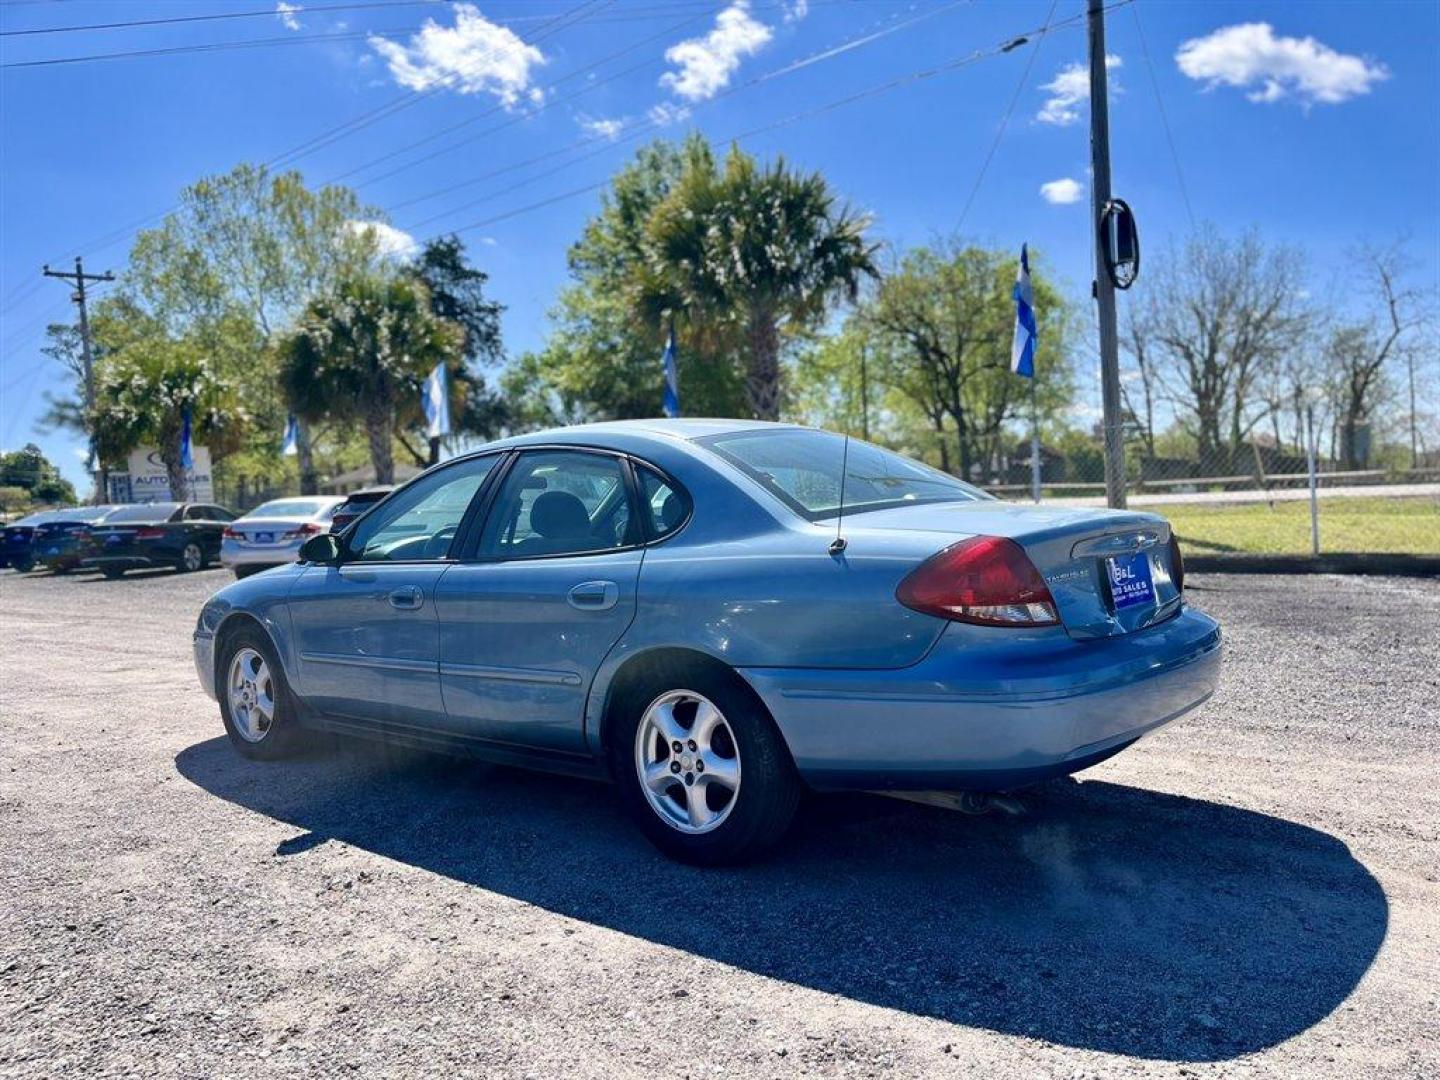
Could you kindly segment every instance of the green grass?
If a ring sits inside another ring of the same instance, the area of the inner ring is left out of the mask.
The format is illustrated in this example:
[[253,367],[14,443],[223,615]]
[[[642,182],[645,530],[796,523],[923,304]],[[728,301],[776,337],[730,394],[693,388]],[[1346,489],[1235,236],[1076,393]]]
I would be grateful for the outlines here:
[[[1200,554],[1247,553],[1309,554],[1311,550],[1309,502],[1302,500],[1266,504],[1194,505],[1159,505],[1147,508],[1139,499],[1133,505],[1138,509],[1149,509],[1167,518],[1180,538],[1183,552]],[[1440,500],[1432,498],[1323,498],[1319,499],[1320,547],[1321,553],[1396,553],[1440,555]]]

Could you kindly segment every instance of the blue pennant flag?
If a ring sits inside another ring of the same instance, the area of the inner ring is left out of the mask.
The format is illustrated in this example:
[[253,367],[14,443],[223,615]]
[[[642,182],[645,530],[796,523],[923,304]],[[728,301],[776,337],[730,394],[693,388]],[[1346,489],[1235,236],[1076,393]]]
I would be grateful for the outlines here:
[[297,416],[293,413],[289,413],[282,441],[281,452],[283,456],[296,456],[298,452],[299,426]]
[[1036,321],[1033,309],[1033,296],[1028,261],[1028,246],[1022,244],[1020,264],[1013,293],[1016,304],[1016,324],[1013,338],[1011,367],[1013,372],[1027,378],[1034,378],[1034,357],[1038,334]]
[[187,405],[182,412],[182,428],[180,438],[180,464],[185,469],[194,469],[192,446],[192,410]]
[[450,434],[451,427],[446,366],[442,360],[432,371],[425,381],[422,402],[427,423],[427,435],[432,439]]
[[678,384],[678,372],[674,329],[672,324],[669,330],[662,358],[664,377],[663,411],[666,417],[675,418],[680,417],[680,402]]

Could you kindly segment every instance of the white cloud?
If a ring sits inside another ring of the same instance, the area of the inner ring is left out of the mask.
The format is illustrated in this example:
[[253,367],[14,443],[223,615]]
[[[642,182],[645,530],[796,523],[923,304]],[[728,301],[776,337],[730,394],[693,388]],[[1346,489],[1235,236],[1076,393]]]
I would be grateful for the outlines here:
[[1056,205],[1068,205],[1078,202],[1082,197],[1084,190],[1083,185],[1075,179],[1067,177],[1043,183],[1039,189],[1042,197],[1049,203]]
[[592,136],[611,140],[615,140],[628,123],[627,118],[594,118],[582,114],[576,119],[583,131]]
[[1207,36],[1182,42],[1175,56],[1178,67],[1189,78],[1206,82],[1208,90],[1220,84],[1238,88],[1254,87],[1246,96],[1251,102],[1272,103],[1292,96],[1305,106],[1317,103],[1336,104],[1369,92],[1372,84],[1390,77],[1385,65],[1358,56],[1342,54],[1312,38],[1276,37],[1272,27],[1265,23],[1248,23],[1224,27]]
[[667,126],[671,124],[683,122],[689,118],[691,111],[689,107],[663,102],[650,108],[647,112],[647,117],[651,123],[657,126]]
[[391,258],[403,260],[410,258],[418,252],[419,245],[411,234],[381,221],[349,220],[345,224],[346,229],[357,235],[370,234],[375,242],[379,255],[384,258]]
[[[1076,122],[1080,117],[1079,105],[1089,100],[1089,74],[1086,64],[1077,62],[1065,65],[1050,83],[1042,85],[1041,89],[1049,92],[1052,96],[1047,99],[1036,117],[1038,121],[1059,126],[1067,126]],[[1119,55],[1106,54],[1106,71],[1121,67],[1123,62]],[[1111,81],[1111,92],[1118,92],[1118,86]]]
[[276,15],[287,30],[298,31],[303,27],[297,15],[304,9],[302,5],[286,2],[286,0],[279,0],[276,5]]
[[448,85],[464,95],[488,91],[508,107],[514,107],[523,97],[533,102],[543,99],[543,91],[531,85],[534,69],[547,62],[545,55],[506,27],[487,20],[473,4],[457,3],[453,7],[456,25],[446,28],[429,19],[405,46],[374,34],[368,39],[371,47],[387,61],[392,78],[403,87],[419,91],[438,85]]
[[666,50],[665,59],[679,69],[663,74],[660,81],[676,95],[689,101],[705,101],[726,87],[743,58],[759,51],[773,36],[771,28],[750,16],[748,0],[737,0],[717,15],[714,28],[704,36],[683,41]]
[[809,0],[791,0],[782,4],[783,18],[786,23],[797,22],[804,19],[808,13],[809,5]]

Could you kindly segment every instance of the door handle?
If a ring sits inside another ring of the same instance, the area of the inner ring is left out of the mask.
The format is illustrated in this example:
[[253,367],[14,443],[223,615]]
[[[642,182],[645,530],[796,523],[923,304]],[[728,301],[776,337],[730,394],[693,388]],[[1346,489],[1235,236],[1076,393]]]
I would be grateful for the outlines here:
[[570,589],[567,595],[567,602],[576,609],[590,611],[601,611],[610,609],[618,602],[619,594],[618,586],[615,582],[599,580],[580,583]]
[[417,586],[405,586],[391,591],[388,597],[390,605],[395,608],[403,610],[412,610],[420,608],[423,602],[423,593]]

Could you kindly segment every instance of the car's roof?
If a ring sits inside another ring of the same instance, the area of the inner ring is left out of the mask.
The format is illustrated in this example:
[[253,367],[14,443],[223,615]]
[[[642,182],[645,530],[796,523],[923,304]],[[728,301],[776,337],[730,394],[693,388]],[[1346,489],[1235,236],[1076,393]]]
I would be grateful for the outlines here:
[[680,419],[655,418],[599,422],[549,429],[509,437],[488,445],[485,449],[548,442],[578,443],[597,442],[603,444],[606,436],[636,436],[691,441],[708,436],[757,429],[794,429],[799,425],[750,420],[718,418],[692,418]]

